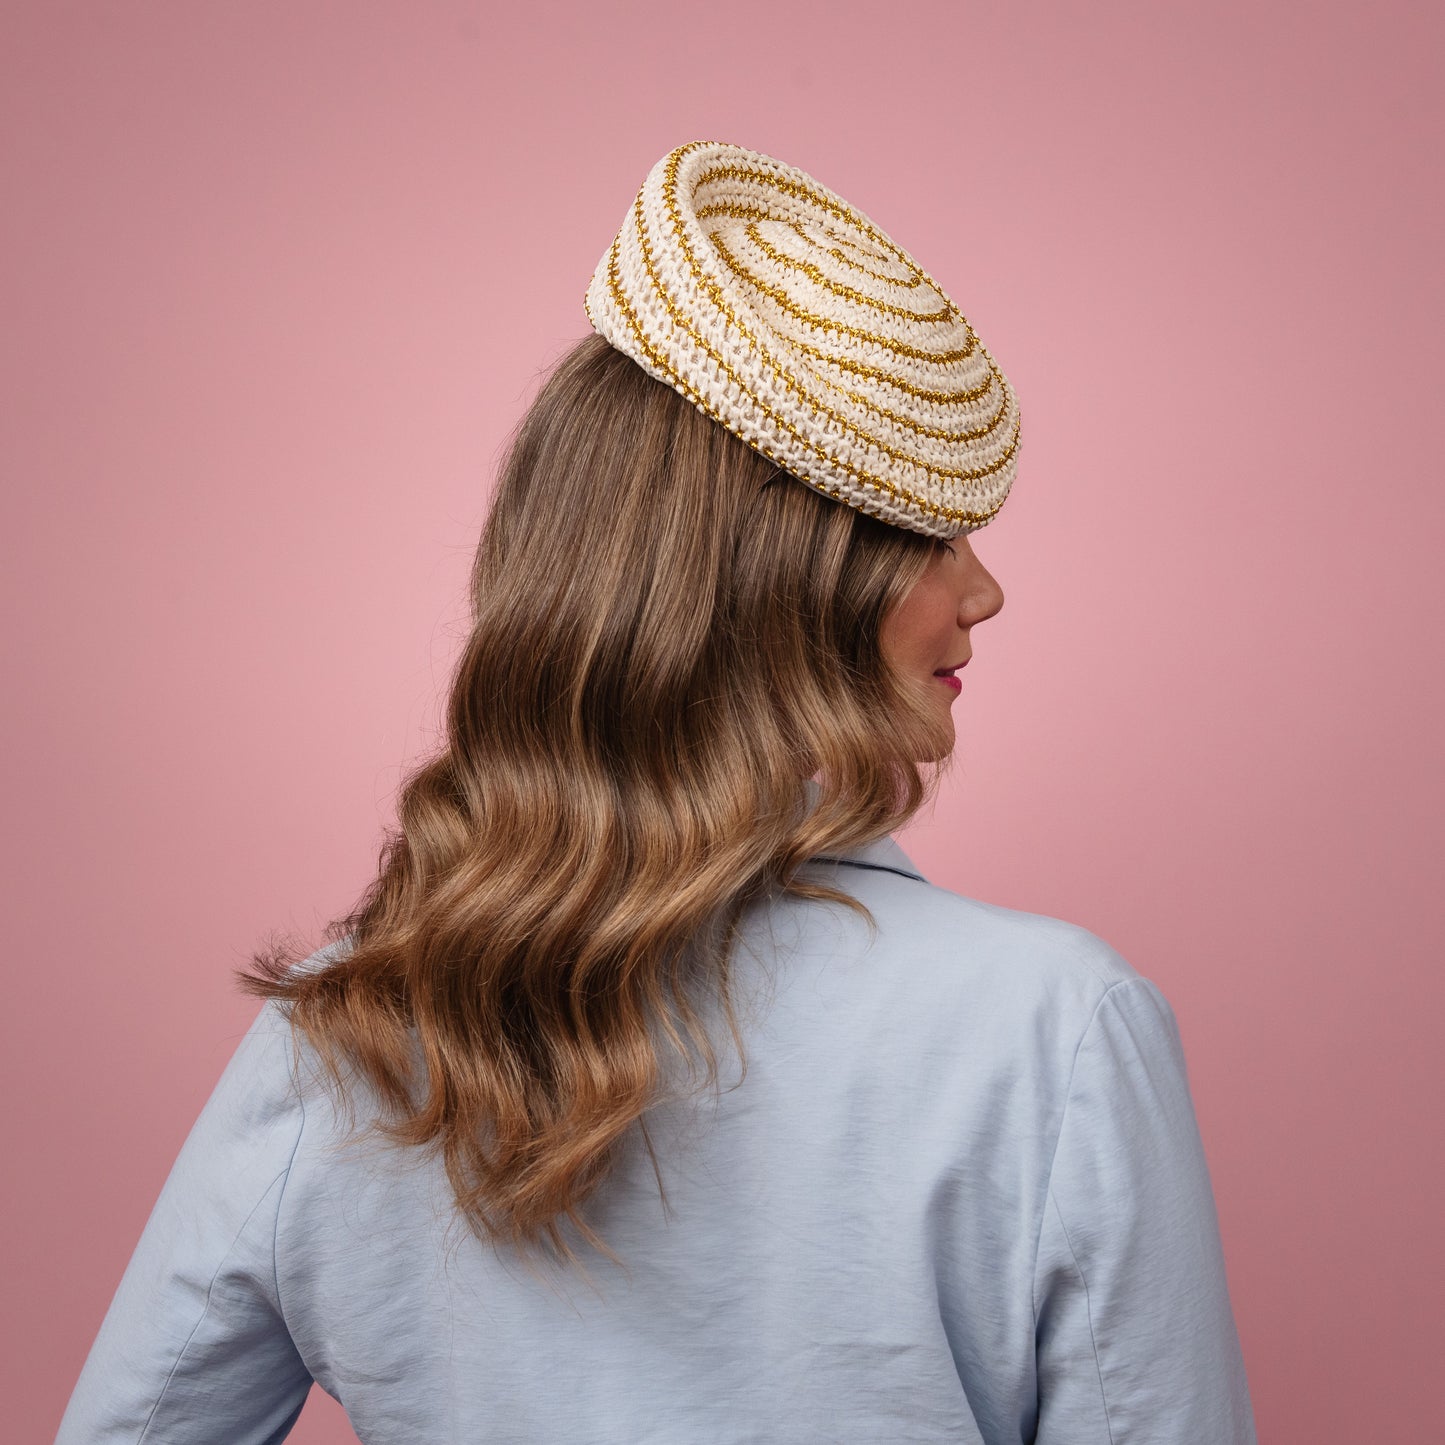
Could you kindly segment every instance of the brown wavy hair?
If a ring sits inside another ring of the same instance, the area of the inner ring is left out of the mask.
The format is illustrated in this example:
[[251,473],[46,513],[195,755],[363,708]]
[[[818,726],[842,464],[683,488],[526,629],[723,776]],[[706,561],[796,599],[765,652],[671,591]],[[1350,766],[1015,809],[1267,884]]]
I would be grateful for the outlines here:
[[880,622],[923,572],[935,542],[825,498],[800,484],[596,335],[564,354],[512,435],[472,570],[472,623],[448,697],[444,747],[406,776],[375,878],[351,913],[329,924],[330,960],[302,969],[297,946],[264,948],[238,976],[246,992],[278,1001],[341,1091],[354,1069],[382,1104],[370,1128],[392,1142],[439,1151],[460,1213],[476,1236],[526,1251],[546,1240],[570,1262],[578,1260],[557,1224],[569,1218],[589,1244],[617,1261],[580,1212],[636,1124],[663,1189],[644,1113],[663,1096],[662,1039],[687,1060],[690,1041],[716,1085],[717,1059],[689,992],[699,986],[718,994],[745,1073],[744,1045],[730,993],[729,955],[748,905],[780,893],[867,909],[800,866],[895,830],[932,794],[940,754],[937,713],[885,663]]

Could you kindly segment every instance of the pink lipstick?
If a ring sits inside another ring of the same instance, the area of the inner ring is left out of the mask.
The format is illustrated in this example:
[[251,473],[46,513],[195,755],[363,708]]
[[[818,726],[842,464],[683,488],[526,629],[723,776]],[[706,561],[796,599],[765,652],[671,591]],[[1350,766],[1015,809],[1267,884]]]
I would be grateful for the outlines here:
[[955,675],[962,667],[967,665],[967,660],[952,667],[935,671],[934,676],[957,693],[961,692],[961,680]]

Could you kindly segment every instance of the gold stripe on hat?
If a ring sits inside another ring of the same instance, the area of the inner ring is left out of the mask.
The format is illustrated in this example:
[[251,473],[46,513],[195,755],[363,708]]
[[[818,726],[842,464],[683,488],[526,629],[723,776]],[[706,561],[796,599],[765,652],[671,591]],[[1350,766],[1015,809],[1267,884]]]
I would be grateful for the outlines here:
[[1003,393],[997,410],[984,426],[959,431],[929,427],[900,413],[895,412],[883,407],[873,399],[855,391],[844,391],[844,395],[863,408],[901,427],[927,437],[943,441],[956,442],[980,440],[992,433],[999,424],[1008,408],[1008,395]]
[[994,367],[990,366],[990,373],[980,385],[960,391],[941,391],[922,388],[871,365],[827,352],[809,343],[796,339],[790,339],[789,345],[820,361],[871,379],[884,382],[919,399],[943,405],[969,404],[985,396],[1001,376]]
[[775,263],[800,271],[820,286],[845,299],[880,310],[903,319],[922,322],[941,322],[953,319],[958,315],[956,307],[945,296],[942,309],[928,312],[918,312],[899,307],[833,280],[812,262],[792,256],[778,248],[761,235],[755,222],[748,224],[745,231],[747,238]]
[[[785,387],[818,413],[834,420],[855,436],[894,460],[923,473],[930,479],[941,478],[958,481],[981,481],[1006,467],[1017,448],[1017,432],[1004,453],[986,467],[970,468],[942,467],[891,447],[881,436],[875,436],[807,390],[790,370],[783,364],[742,324],[728,305],[720,305],[722,312],[759,353],[760,360],[774,371]],[[689,323],[657,274],[642,212],[642,198],[640,194],[633,206],[633,216],[642,255],[642,263],[657,294],[677,327],[706,347],[719,363],[725,366],[725,361]],[[738,380],[756,405],[775,420],[784,420]],[[814,452],[817,447],[799,433],[799,441]],[[818,455],[833,460],[827,453],[819,451]]]
[[[809,247],[825,250],[841,262],[875,279],[900,288],[914,289],[923,283],[923,275],[913,268],[906,277],[896,277],[872,270],[846,255],[835,246],[823,247],[803,229],[802,223],[795,218],[781,218],[767,209],[736,202],[716,202],[697,207],[692,214],[699,220],[723,214],[735,219],[778,222],[789,227]],[[829,239],[840,245],[850,244],[846,238],[827,232]]]
[[[746,268],[727,245],[720,234],[714,233],[710,238],[713,245],[733,273],[795,318],[816,329],[850,336],[865,343],[885,348],[895,354],[941,365],[966,359],[972,354],[974,338],[970,327],[969,332],[970,343],[967,347],[944,352],[931,352],[916,348],[894,338],[879,335],[841,321],[811,312],[793,300],[787,292],[757,276]],[[925,317],[912,317],[917,320],[944,321],[951,319],[950,313]],[[896,310],[895,314],[907,316],[911,314]]]
[[[888,236],[873,225],[858,211],[839,198],[834,198],[815,182],[805,185],[767,170],[762,170],[733,163],[713,166],[694,179],[694,193],[709,181],[721,177],[754,180],[773,189],[806,202],[842,220],[852,228],[863,232],[908,270],[922,276],[939,295],[946,295],[935,279]],[[699,142],[680,147],[671,154],[666,174],[674,183],[678,168],[684,155],[708,143]],[[862,249],[844,236],[838,239],[844,244]]]
[[1017,396],[968,320],[924,268],[845,201],[800,172],[766,156],[714,142],[694,142],[669,152],[649,173],[588,288],[585,304],[594,328],[781,469],[836,500],[896,524],[941,537],[982,526],[995,515],[1011,488],[1022,431]]
[[[760,412],[778,424],[804,448],[866,487],[879,491],[925,514],[948,522],[977,527],[991,519],[1003,499],[985,513],[946,506],[912,492],[885,479],[863,471],[825,451],[757,397],[721,354],[678,318],[669,303],[675,324],[704,348],[721,369],[756,406]],[[622,288],[616,267],[621,233],[614,240],[608,255],[608,281],[612,299],[628,323],[638,344],[668,380],[715,420],[737,434],[735,422],[720,414],[714,405],[687,382],[648,338]],[[766,446],[745,436],[741,438],[791,472],[786,460]],[[846,502],[847,494],[839,494],[836,487],[816,478],[809,479]]]
[[[911,271],[921,269],[886,235],[873,226],[863,215],[852,207],[823,193],[817,185],[807,186],[769,171],[730,162],[710,167],[694,179],[693,186],[695,191],[715,179],[722,178],[755,181],[772,189],[797,198],[842,220],[851,228],[864,232],[883,249],[895,257]],[[676,150],[667,173],[674,178],[682,158],[693,145]]]
[[[991,464],[979,468],[957,469],[926,462],[899,451],[883,439],[869,432],[801,387],[787,367],[778,361],[743,323],[726,301],[718,287],[702,275],[680,234],[679,240],[695,275],[708,291],[718,308],[750,345],[758,349],[766,363],[801,400],[839,423],[856,436],[895,460],[923,472],[931,478],[945,478],[965,481],[982,479],[1002,469],[1017,449],[1017,431],[1004,453]],[[634,206],[634,219],[641,245],[643,263],[654,286],[678,325],[691,332],[657,274],[642,218],[642,197],[640,193]],[[1002,385],[1006,403],[987,431],[992,431],[1007,409],[1008,388]],[[992,376],[1002,380],[990,357],[984,351]],[[814,352],[818,350],[788,338],[786,342]],[[928,353],[913,353],[933,359]],[[976,340],[970,328],[970,340]]]

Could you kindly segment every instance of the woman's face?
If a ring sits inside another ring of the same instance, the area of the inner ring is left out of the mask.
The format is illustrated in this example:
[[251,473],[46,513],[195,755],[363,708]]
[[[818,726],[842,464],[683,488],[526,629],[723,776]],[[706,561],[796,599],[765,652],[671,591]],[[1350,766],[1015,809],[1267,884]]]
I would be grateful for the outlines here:
[[959,673],[972,654],[970,630],[975,624],[997,614],[1005,598],[998,583],[977,558],[965,534],[936,544],[923,577],[883,620],[879,641],[886,661],[909,683],[921,689],[940,717],[940,758],[952,750],[954,738],[951,706],[963,687]]

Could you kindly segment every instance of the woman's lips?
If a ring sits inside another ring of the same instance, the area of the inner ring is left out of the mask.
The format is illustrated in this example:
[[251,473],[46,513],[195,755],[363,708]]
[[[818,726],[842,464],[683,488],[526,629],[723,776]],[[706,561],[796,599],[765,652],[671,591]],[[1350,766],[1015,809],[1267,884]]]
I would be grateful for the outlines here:
[[967,665],[967,660],[953,667],[935,671],[934,676],[957,694],[961,691],[961,680],[955,675],[962,667]]

